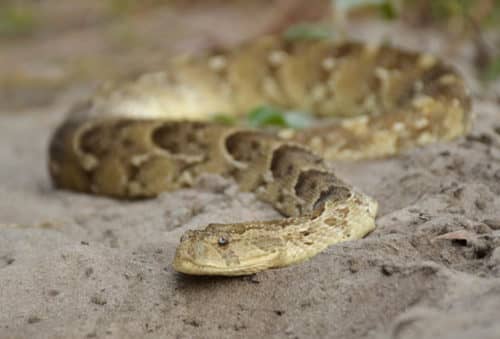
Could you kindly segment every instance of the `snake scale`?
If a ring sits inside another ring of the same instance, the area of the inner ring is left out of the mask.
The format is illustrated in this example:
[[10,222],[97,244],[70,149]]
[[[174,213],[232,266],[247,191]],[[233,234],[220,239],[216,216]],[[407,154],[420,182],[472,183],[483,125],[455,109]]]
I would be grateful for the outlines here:
[[[266,36],[227,50],[211,50],[202,55],[178,58],[168,63],[163,72],[147,74],[134,81],[103,89],[83,104],[78,105],[53,135],[49,151],[49,171],[56,187],[124,199],[149,198],[164,192],[191,186],[200,174],[211,173],[233,178],[242,190],[254,192],[259,199],[270,203],[286,217],[280,220],[208,225],[204,230],[188,230],[182,237],[173,262],[174,270],[192,275],[244,275],[297,263],[312,257],[334,243],[361,238],[374,229],[378,203],[336,177],[323,159],[356,159],[389,156],[411,147],[455,138],[466,133],[470,120],[470,101],[462,78],[453,68],[432,55],[412,52],[385,45],[373,45],[351,41],[337,42],[326,40],[287,40],[278,36]],[[238,118],[261,103],[309,112],[318,120],[313,126],[302,129],[258,130],[239,125],[230,126],[212,121],[210,115],[220,111]]]

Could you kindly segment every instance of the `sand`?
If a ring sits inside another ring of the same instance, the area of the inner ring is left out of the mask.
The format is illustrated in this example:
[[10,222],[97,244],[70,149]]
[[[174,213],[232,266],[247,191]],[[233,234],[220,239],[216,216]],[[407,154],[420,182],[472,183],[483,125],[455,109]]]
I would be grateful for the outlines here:
[[[452,61],[467,75],[474,98],[474,126],[468,136],[454,141],[411,150],[394,158],[352,163],[331,163],[339,176],[377,199],[380,207],[376,230],[364,239],[334,246],[303,264],[241,278],[204,278],[183,276],[173,271],[171,263],[180,235],[188,229],[202,227],[208,223],[272,218],[278,215],[271,207],[256,200],[252,194],[239,192],[234,183],[217,177],[203,177],[195,188],[168,193],[147,201],[127,202],[57,190],[52,187],[46,169],[46,149],[51,133],[74,101],[66,98],[43,108],[32,107],[20,113],[12,111],[0,117],[0,338],[134,338],[138,337],[207,338],[242,337],[304,338],[317,337],[344,338],[498,338],[500,334],[500,125],[500,108],[494,94],[485,95],[472,78],[466,49]],[[392,27],[394,42],[444,53],[439,44],[427,36],[423,48],[418,37],[408,42]],[[355,27],[353,35],[361,34],[363,28]],[[379,26],[370,26],[364,30],[377,31]]]

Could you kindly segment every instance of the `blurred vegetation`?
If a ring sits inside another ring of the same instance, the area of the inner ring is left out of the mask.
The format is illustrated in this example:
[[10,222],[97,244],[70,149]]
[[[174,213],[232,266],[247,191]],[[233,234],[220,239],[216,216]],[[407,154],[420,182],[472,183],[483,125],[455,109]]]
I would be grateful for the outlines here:
[[488,81],[492,81],[497,79],[500,78],[500,56],[497,56],[491,59],[485,66],[481,73],[481,76],[482,80]]
[[495,25],[500,26],[500,0],[337,0],[333,0],[334,5],[345,11],[362,12],[377,12],[384,19],[392,20],[399,19],[414,24],[426,25],[430,24],[443,26],[450,31],[460,33],[471,31],[470,22],[473,21],[483,27]]
[[[84,0],[79,5],[78,0],[70,0],[65,3],[54,0],[37,1],[35,0],[0,0],[0,38],[21,38],[28,37],[40,31],[53,30],[58,30],[58,27],[65,18],[53,20],[54,15],[68,14],[66,16],[70,18],[77,18],[73,24],[77,26],[85,15],[92,17],[89,21],[94,23],[102,19],[118,19],[136,15],[159,6],[174,3],[174,0],[115,0],[89,1],[87,5]],[[75,14],[67,12],[71,10],[72,4],[75,4],[75,11],[79,11],[82,8],[91,8],[91,12]],[[62,7],[66,7],[66,13],[60,11]]]
[[230,115],[222,113],[217,113],[212,116],[212,120],[215,122],[225,125],[235,125],[237,122],[235,116]]
[[309,114],[304,112],[290,111],[286,111],[274,106],[262,105],[254,108],[247,114],[244,120],[240,120],[233,116],[221,113],[215,114],[212,118],[213,121],[227,125],[242,125],[256,128],[265,127],[274,127],[296,129],[302,129],[311,126],[314,122],[314,118]]
[[308,23],[299,23],[301,24],[294,25],[288,28],[284,33],[285,39],[290,40],[305,40],[328,39],[333,35],[333,31],[328,27],[324,25]]
[[112,14],[121,16],[126,15],[131,15],[160,5],[164,5],[168,3],[173,2],[168,0],[107,0],[107,6],[111,13]]
[[[81,48],[73,53],[70,48],[62,48],[66,51],[60,55],[58,50],[46,50],[47,55],[34,63],[31,58],[21,58],[27,66],[11,67],[15,62],[5,63],[0,78],[0,90],[7,88],[27,88],[41,97],[48,96],[44,90],[49,87],[54,92],[72,82],[85,83],[84,79],[112,79],[125,75],[136,74],[149,69],[143,65],[150,65],[152,60],[162,66],[163,48],[163,34],[144,34],[160,27],[168,27],[168,22],[161,23],[162,17],[154,15],[163,7],[178,6],[182,9],[200,5],[202,10],[210,11],[211,3],[219,7],[238,1],[218,0],[33,0],[0,0],[0,42],[5,52],[12,46],[16,46],[12,54],[21,53],[24,45],[29,47],[32,40],[38,40],[35,44],[43,44],[43,40],[53,40],[73,34],[83,37],[82,42],[91,44],[96,41],[93,34],[97,34],[106,48],[94,53]],[[403,22],[421,29],[431,26],[453,33],[451,41],[472,40],[476,47],[475,64],[478,76],[486,82],[500,79],[500,44],[484,39],[486,31],[496,30],[498,37],[500,30],[500,0],[324,0],[332,3],[332,13],[337,14],[338,9],[342,10],[348,20],[366,17]],[[323,39],[334,35],[331,25],[313,23],[292,26],[284,32],[285,39]],[[278,112],[265,109],[248,118],[246,124],[279,124],[290,127],[301,125],[300,116],[296,118],[286,112]],[[130,62],[145,50],[152,50],[150,60]],[[13,95],[0,93],[0,102],[11,100]],[[225,123],[234,123],[221,116],[216,118]],[[53,67],[56,71],[45,71],[44,64]],[[61,47],[74,42],[68,41],[61,41]],[[239,0],[243,5],[254,0]],[[89,30],[88,35],[78,33]],[[23,95],[18,102],[25,102]],[[75,38],[75,45],[81,41]],[[147,27],[152,21],[156,24]]]
[[36,29],[38,20],[32,7],[17,5],[8,3],[0,4],[0,36],[9,37],[15,37],[23,35],[29,35]]
[[[495,25],[500,26],[500,0],[331,0],[333,7],[352,12],[366,11],[377,12],[382,18],[390,20],[399,19],[416,24],[435,24],[443,26],[453,31],[467,31],[470,19],[484,27]],[[25,0],[0,0],[0,36],[25,35],[44,25],[40,25],[40,9],[52,8],[58,5],[58,1],[52,0],[45,1]],[[121,16],[134,15],[159,6],[177,4],[189,5],[191,1],[181,0],[104,0],[96,2],[102,14],[109,16]],[[313,27],[298,27],[289,35],[302,37],[310,35],[314,37],[324,35],[323,30],[317,30]],[[65,5],[69,7],[74,0],[70,0]],[[51,16],[49,12],[49,16],[45,15],[45,19]]]
[[248,124],[252,127],[257,127],[274,126],[283,128],[302,129],[311,126],[313,122],[313,118],[308,114],[300,112],[290,111],[284,111],[276,107],[264,105],[251,110],[247,116]]
[[385,20],[400,20],[412,25],[419,27],[436,26],[462,39],[471,39],[476,47],[476,67],[480,78],[485,81],[492,81],[500,78],[500,51],[498,46],[488,46],[482,36],[485,30],[500,29],[500,0],[332,0],[335,8],[345,12],[349,15],[377,15]]

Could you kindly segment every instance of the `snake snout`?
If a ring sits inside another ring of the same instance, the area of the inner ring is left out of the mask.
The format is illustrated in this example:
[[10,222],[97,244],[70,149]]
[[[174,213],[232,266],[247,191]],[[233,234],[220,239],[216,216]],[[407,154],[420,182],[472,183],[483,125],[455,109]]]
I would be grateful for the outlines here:
[[181,242],[177,248],[173,263],[174,269],[182,273],[202,275],[208,274],[212,269],[217,268],[221,269],[226,267],[226,261],[217,250],[216,246],[221,246],[212,242],[206,240],[208,239],[198,238],[196,232],[188,231],[181,238]]

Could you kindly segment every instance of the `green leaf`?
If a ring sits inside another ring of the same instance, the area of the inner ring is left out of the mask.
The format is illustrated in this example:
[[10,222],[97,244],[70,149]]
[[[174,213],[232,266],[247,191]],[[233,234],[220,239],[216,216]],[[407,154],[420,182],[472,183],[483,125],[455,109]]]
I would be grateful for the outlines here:
[[286,127],[286,122],[282,112],[276,108],[269,106],[260,106],[252,110],[248,115],[248,119],[249,123],[252,127],[275,126]]
[[295,129],[301,129],[309,127],[313,124],[314,120],[313,119],[309,114],[301,112],[290,111],[290,112],[285,112],[284,117],[287,127]]
[[236,120],[235,117],[225,114],[221,113],[217,113],[212,116],[212,120],[215,122],[226,125],[234,125],[236,124]]
[[314,120],[311,116],[306,113],[293,111],[285,112],[282,111],[277,108],[269,106],[260,106],[249,113],[248,118],[249,124],[253,127],[257,127],[274,126],[283,128],[302,129],[311,126]]
[[325,27],[315,24],[302,23],[302,24],[293,25],[286,30],[283,37],[287,40],[318,40],[327,39],[332,37],[332,31]]

